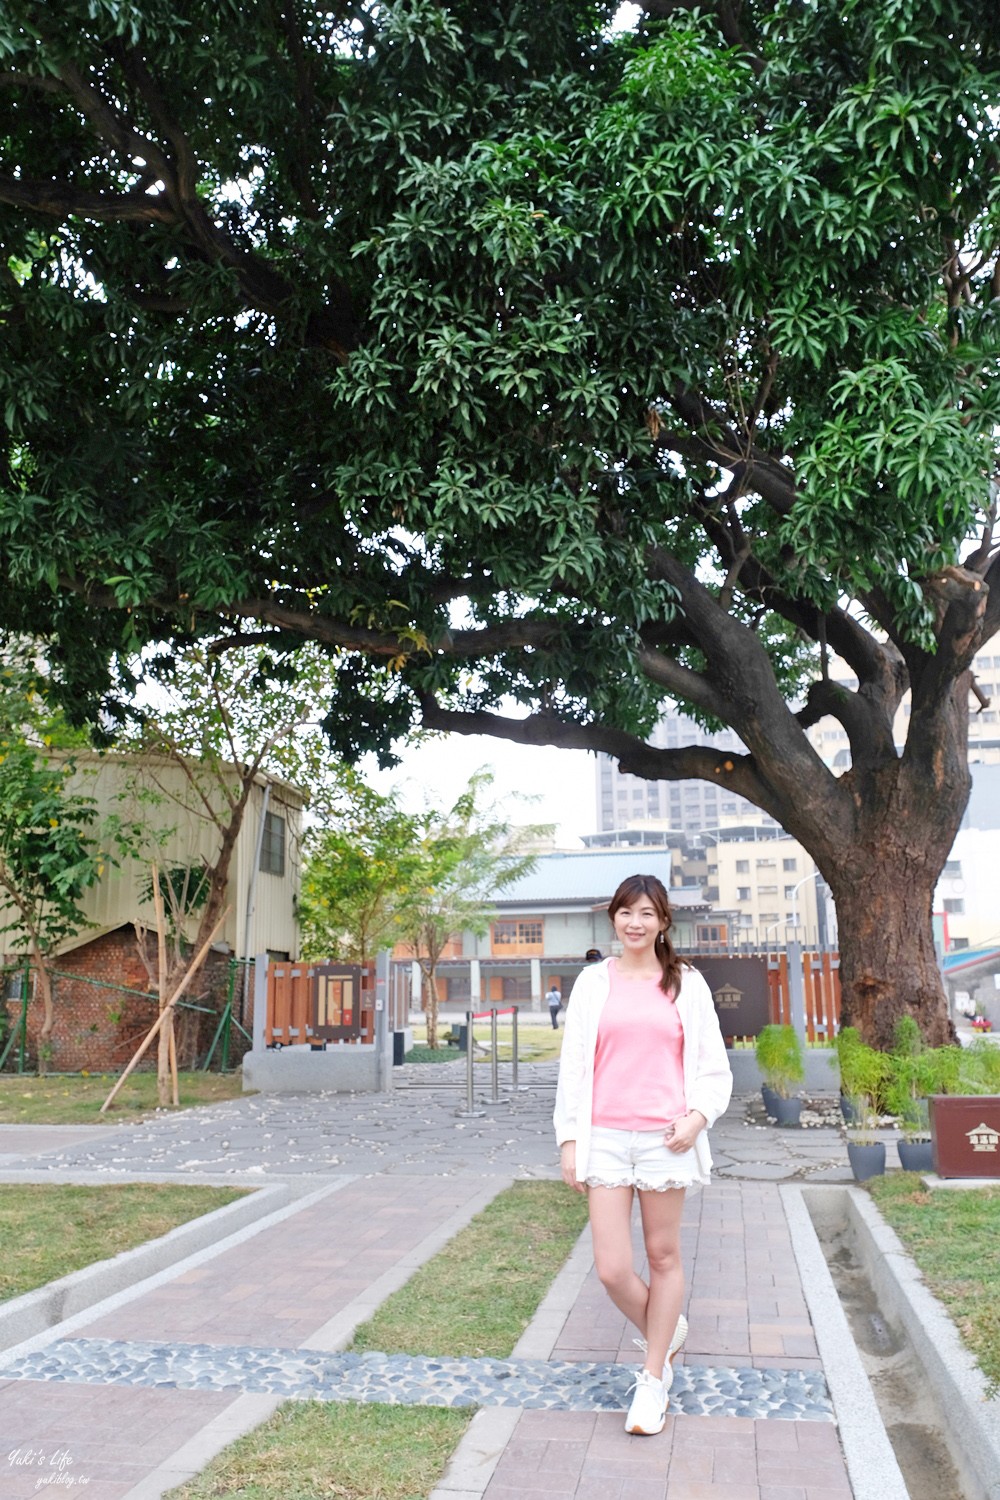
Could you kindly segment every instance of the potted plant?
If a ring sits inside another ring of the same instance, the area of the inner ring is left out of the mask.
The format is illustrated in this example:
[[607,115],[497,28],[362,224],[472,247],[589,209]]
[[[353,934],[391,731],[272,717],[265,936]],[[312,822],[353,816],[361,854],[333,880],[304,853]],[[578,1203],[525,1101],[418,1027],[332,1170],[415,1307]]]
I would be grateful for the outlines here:
[[852,1123],[846,1126],[848,1157],[856,1180],[863,1181],[874,1175],[881,1175],[885,1169],[885,1143],[878,1133],[879,1116],[883,1110],[892,1059],[863,1043],[855,1033],[840,1053],[842,1089],[847,1096]]
[[845,1123],[850,1123],[854,1120],[853,1107],[850,1099],[851,1055],[853,1050],[862,1045],[860,1035],[854,1027],[844,1027],[837,1035],[834,1042],[835,1058],[831,1060],[831,1065],[835,1063],[839,1070],[840,1110]]
[[797,1033],[791,1025],[768,1024],[758,1035],[755,1045],[756,1060],[763,1079],[762,1091],[767,1112],[778,1124],[799,1125],[802,1101],[791,1097],[791,1089],[804,1079],[804,1062],[801,1044]]
[[929,1172],[933,1167],[927,1096],[935,1090],[937,1073],[933,1054],[925,1048],[918,1026],[912,1017],[907,1015],[901,1018],[895,1027],[893,1051],[890,1060],[890,1076],[886,1091],[886,1102],[889,1112],[897,1117],[897,1126],[900,1133],[897,1146],[901,1167],[906,1171]]

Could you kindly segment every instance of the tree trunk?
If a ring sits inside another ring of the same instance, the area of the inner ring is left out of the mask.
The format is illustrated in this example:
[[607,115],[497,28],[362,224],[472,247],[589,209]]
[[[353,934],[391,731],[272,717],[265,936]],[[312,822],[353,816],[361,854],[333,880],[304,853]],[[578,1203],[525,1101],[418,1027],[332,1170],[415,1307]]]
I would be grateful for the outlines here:
[[833,889],[838,913],[842,999],[842,1024],[856,1027],[865,1042],[883,1051],[891,1047],[895,1024],[905,1014],[913,1015],[928,1045],[939,1046],[955,1041],[934,943],[931,920],[934,879],[917,882],[884,859],[873,864],[866,878]]
[[956,1040],[933,939],[932,911],[936,885],[957,833],[968,797],[970,777],[964,755],[924,762],[904,757],[874,771],[848,773],[841,781],[852,791],[856,812],[852,840],[815,853],[831,888],[837,908],[843,1007],[842,1024],[856,1026],[866,1043],[882,1050],[892,1047],[895,1024],[905,1014],[913,1015],[928,1045],[944,1045]]
[[51,976],[40,951],[37,946],[33,946],[33,954],[43,1005],[43,1021],[39,1034],[37,1060],[38,1075],[48,1073],[51,1059],[51,1039],[54,1026],[54,1008]]
[[423,969],[426,980],[425,1003],[427,1046],[435,1050],[438,1046],[437,1026],[438,1018],[438,995],[436,979],[436,966],[432,964]]

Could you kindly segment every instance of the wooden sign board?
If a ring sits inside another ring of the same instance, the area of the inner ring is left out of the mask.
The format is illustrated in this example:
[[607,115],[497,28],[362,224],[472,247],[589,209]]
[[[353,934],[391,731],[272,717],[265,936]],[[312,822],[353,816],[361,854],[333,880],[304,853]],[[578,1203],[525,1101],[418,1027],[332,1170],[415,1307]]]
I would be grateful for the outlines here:
[[930,1097],[929,1104],[934,1170],[942,1178],[1000,1178],[1000,1096],[949,1096],[939,1095]]
[[724,1037],[756,1036],[770,1020],[767,958],[742,956],[710,956],[702,957],[695,955],[691,960],[709,984]]

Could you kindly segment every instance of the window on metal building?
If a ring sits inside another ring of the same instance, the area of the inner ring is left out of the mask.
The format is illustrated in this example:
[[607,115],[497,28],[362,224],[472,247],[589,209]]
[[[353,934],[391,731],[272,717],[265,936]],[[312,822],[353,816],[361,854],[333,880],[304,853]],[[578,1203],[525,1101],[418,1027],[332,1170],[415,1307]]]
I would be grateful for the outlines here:
[[265,816],[259,868],[263,872],[282,877],[285,873],[285,858],[286,824],[285,819],[278,814],[267,812]]

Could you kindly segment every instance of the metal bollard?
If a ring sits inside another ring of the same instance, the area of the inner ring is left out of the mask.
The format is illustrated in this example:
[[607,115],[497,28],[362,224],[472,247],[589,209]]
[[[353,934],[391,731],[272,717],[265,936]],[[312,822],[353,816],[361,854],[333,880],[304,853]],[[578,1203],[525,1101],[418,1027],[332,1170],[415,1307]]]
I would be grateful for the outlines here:
[[515,1003],[512,1018],[512,1089],[515,1093],[518,1088],[518,1008]]
[[473,1034],[473,1013],[470,1009],[466,1014],[467,1026],[466,1030],[467,1074],[467,1111],[470,1115],[474,1113],[474,1095],[473,1062],[474,1043]]
[[491,1021],[491,1102],[499,1102],[498,1071],[498,1046],[497,1023],[497,1010],[494,1006],[490,1011]]

